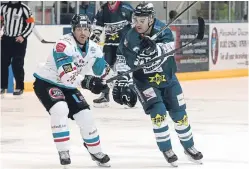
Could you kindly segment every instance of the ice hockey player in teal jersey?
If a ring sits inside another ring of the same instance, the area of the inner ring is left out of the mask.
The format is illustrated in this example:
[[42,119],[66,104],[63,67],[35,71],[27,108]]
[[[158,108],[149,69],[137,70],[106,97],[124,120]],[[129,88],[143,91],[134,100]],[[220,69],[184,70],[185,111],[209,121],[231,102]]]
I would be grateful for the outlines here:
[[[150,116],[153,125],[153,129],[158,147],[168,162],[173,166],[177,166],[176,162],[178,159],[177,155],[173,152],[171,143],[169,126],[167,120],[169,114],[174,123],[175,128],[186,155],[193,161],[200,163],[203,156],[201,152],[197,151],[194,145],[194,141],[193,136],[186,111],[186,104],[181,86],[175,74],[177,70],[176,63],[173,55],[156,61],[148,65],[137,71],[133,72],[132,79],[128,76],[124,76],[116,81],[113,91],[113,97],[114,101],[122,105],[123,104],[135,105],[136,101],[135,97],[137,95],[141,103],[146,114]],[[117,59],[116,70],[119,72],[124,72],[158,57],[175,49],[175,44],[173,35],[170,29],[165,29],[154,41],[149,38],[161,30],[161,28],[165,26],[161,21],[155,18],[155,11],[152,3],[145,3],[143,4],[139,4],[134,11],[133,20],[134,28],[130,29],[126,35],[121,41],[117,51]]]
[[[95,17],[95,20],[96,24],[91,37],[89,37],[95,41],[97,41],[98,40],[102,32],[104,33],[105,40],[103,48],[104,56],[106,62],[107,62],[111,69],[115,71],[113,68],[115,64],[116,60],[116,53],[121,37],[124,36],[131,27],[132,16],[133,10],[132,6],[125,2],[121,1],[108,1],[102,5],[100,9],[97,13]],[[98,98],[93,100],[94,106],[95,107],[108,107],[109,105],[109,93],[110,89],[108,87],[106,90],[102,92],[101,96]]]

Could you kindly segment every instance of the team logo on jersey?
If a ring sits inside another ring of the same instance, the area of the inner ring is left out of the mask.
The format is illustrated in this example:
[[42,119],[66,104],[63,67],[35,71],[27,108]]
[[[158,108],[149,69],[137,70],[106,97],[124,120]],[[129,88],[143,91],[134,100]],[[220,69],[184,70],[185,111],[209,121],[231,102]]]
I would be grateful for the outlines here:
[[109,39],[109,40],[113,40],[114,42],[114,40],[119,38],[119,35],[118,34],[114,34],[110,36]]
[[90,50],[93,54],[94,53],[96,52],[96,48],[95,47],[91,47]]
[[54,87],[55,88],[50,88],[48,92],[50,97],[52,98],[50,99],[56,100],[61,99],[65,99],[65,97],[62,91],[58,88]]
[[68,73],[73,71],[73,67],[72,67],[71,63],[67,64],[66,64],[62,66],[65,73]]
[[64,52],[64,51],[66,47],[66,45],[62,43],[57,43],[56,48],[56,52],[60,53]]
[[187,115],[184,115],[183,119],[178,121],[177,120],[177,125],[180,126],[184,125],[187,126],[188,126],[188,119]]
[[155,84],[160,85],[161,82],[166,82],[165,75],[161,75],[157,73],[156,72],[155,76],[151,77],[149,77],[149,82],[153,83],[157,83]]
[[160,127],[162,123],[166,120],[166,115],[163,115],[163,116],[159,114],[158,114],[153,118],[151,118],[153,124],[159,127]]

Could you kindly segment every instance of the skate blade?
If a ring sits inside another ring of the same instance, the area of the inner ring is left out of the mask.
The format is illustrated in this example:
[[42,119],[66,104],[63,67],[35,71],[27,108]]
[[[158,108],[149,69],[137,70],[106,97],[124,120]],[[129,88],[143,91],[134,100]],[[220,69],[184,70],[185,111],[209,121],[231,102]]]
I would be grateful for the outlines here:
[[124,109],[136,109],[137,107],[136,106],[132,107],[130,107],[126,105],[125,104]]
[[173,167],[178,167],[178,164],[175,162],[173,162],[169,164]]
[[95,103],[92,105],[96,108],[104,108],[109,107],[109,103]]
[[70,165],[63,165],[63,169],[70,169]]
[[13,95],[13,99],[15,100],[19,100],[23,99],[23,96],[21,95]]
[[100,167],[108,168],[112,166],[108,163],[104,163],[96,162],[96,164]]
[[188,158],[188,160],[194,163],[202,165],[203,164],[201,160],[197,160],[193,159],[190,155],[186,154]]

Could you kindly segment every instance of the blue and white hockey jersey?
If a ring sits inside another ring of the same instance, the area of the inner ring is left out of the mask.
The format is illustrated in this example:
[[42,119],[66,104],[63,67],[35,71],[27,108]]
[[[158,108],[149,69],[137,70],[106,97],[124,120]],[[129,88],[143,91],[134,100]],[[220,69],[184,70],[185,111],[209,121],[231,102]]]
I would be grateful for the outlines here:
[[84,78],[85,75],[105,76],[110,70],[105,61],[103,55],[101,48],[94,42],[90,40],[83,46],[78,44],[71,33],[70,33],[61,37],[56,43],[53,48],[53,50],[47,60],[44,66],[40,67],[34,74],[35,77],[58,86],[66,88],[76,88],[81,86],[81,82]]

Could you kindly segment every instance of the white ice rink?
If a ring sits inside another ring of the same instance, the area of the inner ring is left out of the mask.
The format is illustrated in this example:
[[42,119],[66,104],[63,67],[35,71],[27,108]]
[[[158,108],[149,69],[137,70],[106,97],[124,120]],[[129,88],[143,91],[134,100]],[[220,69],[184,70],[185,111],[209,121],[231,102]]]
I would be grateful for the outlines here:
[[[171,136],[173,148],[179,159],[179,169],[244,169],[248,168],[248,146],[249,142],[248,135],[248,78],[235,78],[231,79],[223,79],[182,82],[182,84],[187,104],[187,110],[193,131],[196,148],[204,154],[203,165],[199,165],[189,162],[184,154],[176,134],[174,131],[172,122],[169,118],[169,123],[171,130]],[[25,93],[22,99],[14,99],[12,95],[8,95],[1,103],[1,127],[2,131],[1,136],[1,154],[2,168],[7,169],[60,169],[59,161],[57,151],[54,144],[50,128],[50,119],[48,114],[33,93]],[[126,109],[112,102],[111,108],[100,109],[92,108],[100,136],[103,149],[111,158],[111,164],[113,169],[119,168],[128,169],[161,169],[170,167],[157,147],[151,124],[150,118],[144,114],[139,103],[135,109]],[[80,136],[79,131],[75,123],[71,120],[70,124],[71,132],[71,151],[72,169],[97,168],[85,149],[82,145],[82,140]],[[97,98],[88,92],[84,91],[85,96],[89,103],[92,104],[92,99]]]

